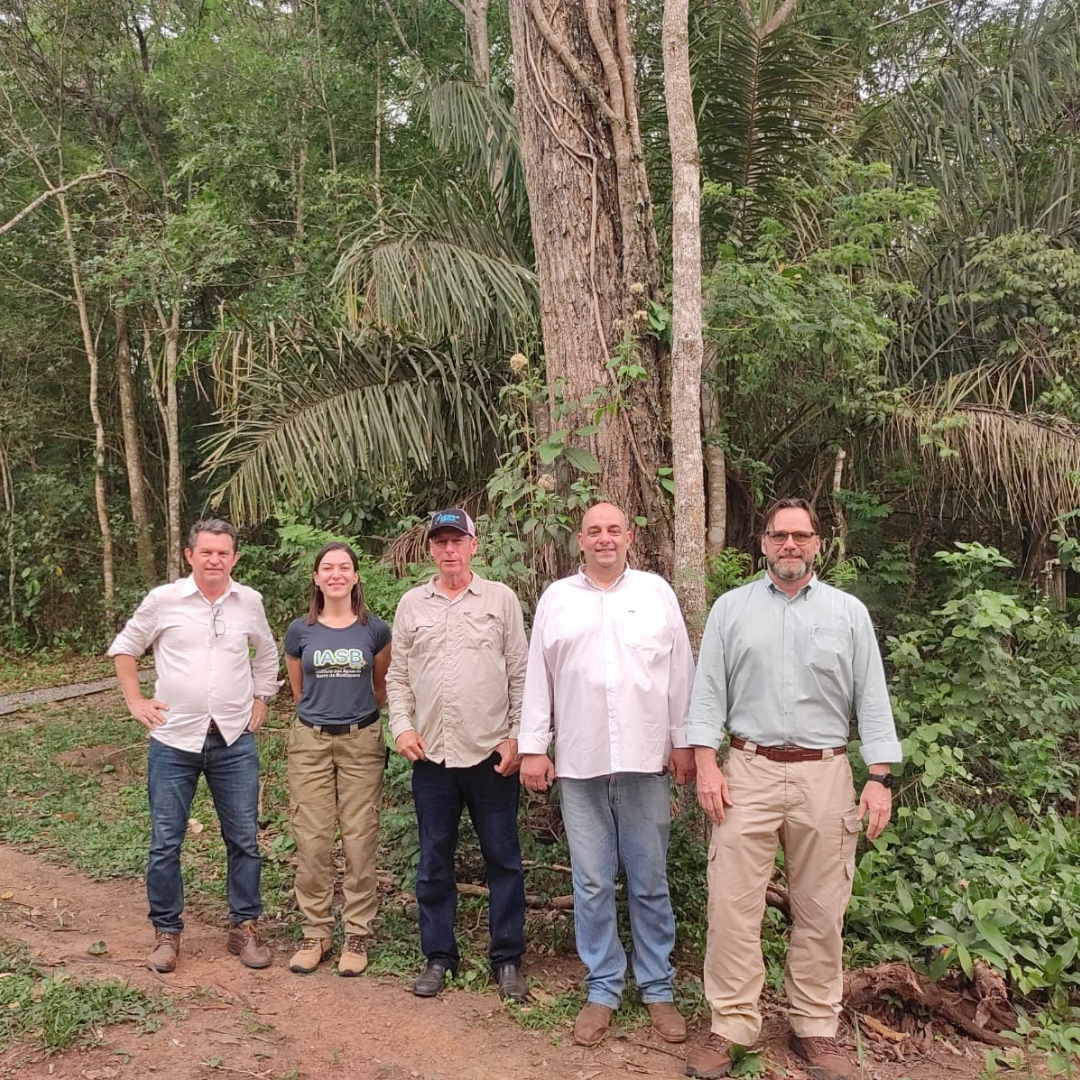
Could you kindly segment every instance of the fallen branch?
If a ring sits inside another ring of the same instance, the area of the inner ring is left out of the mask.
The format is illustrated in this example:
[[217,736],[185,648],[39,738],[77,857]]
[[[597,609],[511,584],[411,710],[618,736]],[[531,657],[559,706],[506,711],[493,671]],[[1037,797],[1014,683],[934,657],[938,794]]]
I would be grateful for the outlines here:
[[[537,894],[527,894],[526,899],[527,906],[534,908],[543,908],[559,910],[573,910],[573,895],[567,895],[557,896],[545,899]],[[484,897],[489,895],[488,887],[465,883],[457,883],[458,895]]]
[[992,980],[985,980],[985,985],[991,988],[993,1003],[980,1023],[979,1019],[982,1002],[925,978],[904,963],[887,963],[846,973],[844,981],[844,1005],[852,1011],[866,1011],[884,994],[893,994],[910,1004],[914,1004],[940,1016],[972,1038],[998,1048],[1015,1047],[1016,1043],[1006,1038],[993,1028],[986,1025],[986,1021],[992,1017],[1002,1030],[1011,1029],[1013,1021],[1006,1002],[1004,1009],[1009,1019],[1001,1022],[1002,1005],[996,994],[997,989]]

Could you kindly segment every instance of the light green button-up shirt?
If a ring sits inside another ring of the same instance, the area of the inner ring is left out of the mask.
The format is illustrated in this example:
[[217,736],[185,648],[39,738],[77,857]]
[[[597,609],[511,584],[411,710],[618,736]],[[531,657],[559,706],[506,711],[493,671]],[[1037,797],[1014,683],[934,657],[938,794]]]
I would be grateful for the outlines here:
[[690,744],[719,748],[725,733],[763,746],[825,749],[848,744],[852,714],[857,717],[862,756],[867,764],[902,761],[902,751],[896,733],[881,656],[868,610],[859,600],[814,578],[791,599],[767,576],[720,596],[711,610],[702,640],[686,735]]

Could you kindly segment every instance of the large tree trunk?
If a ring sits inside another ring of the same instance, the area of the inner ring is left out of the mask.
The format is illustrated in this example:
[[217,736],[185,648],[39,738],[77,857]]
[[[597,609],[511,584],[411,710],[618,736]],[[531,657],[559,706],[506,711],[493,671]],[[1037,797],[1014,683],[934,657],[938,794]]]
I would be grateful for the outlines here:
[[690,75],[688,39],[688,0],[666,0],[663,19],[663,41],[665,92],[672,163],[673,328],[671,425],[675,490],[674,584],[695,648],[700,643],[706,612],[705,567],[705,503],[701,427],[701,382],[703,355],[701,274],[700,173],[697,132]]
[[667,463],[663,418],[666,385],[662,373],[663,352],[658,341],[645,333],[648,299],[659,296],[660,271],[638,124],[626,0],[584,0],[570,4],[549,0],[510,0],[510,12],[515,64],[516,102],[541,297],[544,352],[549,386],[561,385],[564,399],[580,408],[565,426],[598,422],[599,432],[584,438],[600,463],[600,493],[623,508],[631,520],[644,516],[648,524],[635,545],[640,563],[669,574],[673,568],[672,508],[659,483],[658,470]]
[[136,551],[142,579],[147,589],[154,587],[158,582],[152,538],[152,529],[146,498],[145,483],[142,464],[141,437],[137,418],[132,373],[127,312],[118,307],[114,316],[117,341],[116,356],[126,467],[136,542]]
[[70,273],[89,371],[89,404],[95,433],[94,482],[95,503],[102,543],[103,597],[107,606],[111,605],[115,593],[113,544],[106,500],[104,471],[106,442],[104,428],[99,405],[99,360],[92,330],[90,324],[88,307],[82,283],[71,220],[65,195],[61,193],[56,196],[63,224]]

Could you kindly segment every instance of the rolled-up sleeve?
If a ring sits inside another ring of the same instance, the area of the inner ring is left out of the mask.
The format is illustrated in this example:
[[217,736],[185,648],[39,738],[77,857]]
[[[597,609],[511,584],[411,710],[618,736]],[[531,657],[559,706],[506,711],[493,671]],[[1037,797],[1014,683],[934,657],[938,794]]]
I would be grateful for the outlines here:
[[123,628],[116,636],[106,652],[108,656],[126,655],[138,658],[150,647],[160,632],[160,604],[156,591],[151,591],[143,600]]
[[518,738],[522,720],[522,705],[529,651],[521,606],[515,594],[511,590],[506,598],[504,641],[504,659],[508,688],[508,722],[510,738]]
[[278,678],[279,664],[279,654],[275,639],[268,623],[260,594],[256,593],[254,597],[254,611],[252,615],[249,642],[253,648],[252,673],[255,696],[268,698],[276,694],[281,684]]
[[727,719],[727,679],[725,649],[722,631],[722,618],[719,600],[711,611],[706,624],[694,679],[686,731],[688,744],[692,746],[705,746],[718,749],[722,741]]
[[553,724],[553,689],[552,676],[546,660],[544,648],[544,628],[546,605],[542,596],[534,617],[524,684],[520,730],[518,736],[518,749],[521,754],[546,754],[551,741]]
[[856,622],[853,643],[854,704],[860,738],[860,752],[866,764],[902,762],[902,748],[897,736],[882,658],[869,612],[863,607]]
[[674,748],[688,748],[687,722],[695,671],[692,649],[685,623],[675,595],[672,591],[669,597],[670,615],[674,629],[674,637],[669,662],[668,697],[670,738]]

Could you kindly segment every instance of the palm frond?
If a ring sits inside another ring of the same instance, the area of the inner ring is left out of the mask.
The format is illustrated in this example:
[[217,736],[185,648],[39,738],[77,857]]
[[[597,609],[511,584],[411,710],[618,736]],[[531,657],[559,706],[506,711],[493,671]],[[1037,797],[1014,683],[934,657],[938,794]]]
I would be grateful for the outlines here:
[[520,259],[508,240],[461,190],[451,188],[435,196],[417,189],[411,203],[388,203],[375,227],[366,226],[357,234],[335,270],[332,282],[339,292],[352,329],[369,326],[433,344],[458,341],[484,342],[504,352],[511,343],[515,323],[536,313],[538,301],[536,276]]
[[222,393],[219,430],[206,441],[203,473],[226,474],[212,495],[215,505],[226,501],[236,516],[250,521],[270,515],[283,500],[327,496],[342,491],[358,476],[377,474],[387,466],[402,466],[421,474],[455,478],[455,483],[466,482],[480,467],[493,442],[496,422],[490,403],[495,397],[488,372],[460,354],[436,352],[428,347],[368,331],[356,335],[340,330],[332,334],[308,325],[301,330],[276,325],[266,332],[244,327],[222,333],[214,358]]

